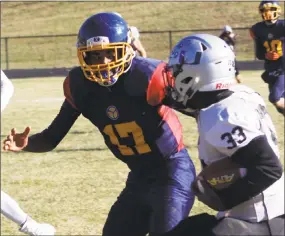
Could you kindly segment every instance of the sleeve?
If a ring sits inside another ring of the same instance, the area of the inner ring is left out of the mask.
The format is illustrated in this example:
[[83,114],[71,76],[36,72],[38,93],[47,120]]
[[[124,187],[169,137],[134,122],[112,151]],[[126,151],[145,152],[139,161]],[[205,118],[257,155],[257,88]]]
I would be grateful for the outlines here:
[[167,76],[164,69],[166,64],[167,63],[163,62],[161,64],[157,66],[151,77],[147,90],[147,101],[150,105],[154,106],[162,104],[162,102],[165,98],[166,96],[166,92],[168,84],[167,80]]
[[261,60],[265,60],[265,55],[266,51],[265,48],[262,43],[258,36],[256,35],[254,27],[253,26],[250,30],[250,36],[254,41],[254,45],[255,55],[257,59]]
[[78,110],[75,104],[71,91],[71,84],[70,80],[71,82],[70,76],[67,76],[65,80],[64,81],[63,85],[64,95],[66,100],[74,109]]
[[9,102],[14,92],[14,87],[12,83],[1,69],[1,112],[3,111]]
[[227,188],[219,190],[217,192],[226,208],[229,209],[259,194],[279,179],[282,177],[283,169],[280,160],[269,143],[267,138],[264,133],[261,132],[261,127],[259,123],[260,119],[257,112],[252,112],[244,110],[243,112],[235,113],[230,116],[218,125],[215,126],[208,137],[208,142],[220,152],[225,154],[234,162],[246,169],[246,175],[231,185]]
[[47,152],[52,150],[58,145],[68,132],[73,125],[77,119],[79,117],[80,113],[74,104],[74,101],[71,95],[70,88],[70,81],[68,76],[64,82],[64,93],[66,98],[58,114],[49,126],[49,127],[41,132],[36,134],[29,137],[28,145],[24,149],[24,151],[35,152]]

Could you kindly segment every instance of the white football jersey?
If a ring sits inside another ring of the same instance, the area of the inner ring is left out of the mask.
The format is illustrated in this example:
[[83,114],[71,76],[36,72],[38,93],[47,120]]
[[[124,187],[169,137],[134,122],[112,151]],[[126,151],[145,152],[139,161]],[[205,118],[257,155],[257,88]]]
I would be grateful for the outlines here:
[[[259,136],[266,135],[268,142],[278,157],[280,158],[277,142],[277,137],[275,129],[271,119],[266,110],[266,106],[261,96],[251,89],[243,85],[236,85],[231,88],[235,93],[225,99],[206,108],[201,110],[197,119],[199,134],[199,140],[198,147],[200,159],[208,165],[223,158],[232,156],[238,149],[247,145],[250,141]],[[280,215],[284,214],[284,173],[281,178],[260,194],[249,200],[225,212],[219,212],[218,217],[228,216],[253,222],[259,222],[268,218],[271,219]]]
[[14,87],[12,83],[7,77],[1,69],[1,112],[3,111],[9,102],[10,98],[11,98],[14,92]]

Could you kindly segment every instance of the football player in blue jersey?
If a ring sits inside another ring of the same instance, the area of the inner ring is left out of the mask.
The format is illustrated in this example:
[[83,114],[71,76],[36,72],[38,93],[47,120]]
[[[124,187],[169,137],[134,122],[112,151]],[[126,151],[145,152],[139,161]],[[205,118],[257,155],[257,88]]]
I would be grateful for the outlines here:
[[194,202],[194,197],[190,187],[195,177],[195,168],[182,141],[182,127],[173,109],[163,105],[153,106],[148,104],[146,98],[147,87],[155,69],[162,62],[158,60],[140,57],[136,57],[131,45],[131,35],[126,22],[121,16],[115,13],[102,12],[89,17],[82,25],[79,30],[77,44],[77,49],[80,66],[75,68],[70,71],[64,82],[64,90],[65,100],[57,116],[45,130],[29,137],[30,127],[27,127],[23,133],[17,133],[14,128],[4,142],[4,150],[12,151],[47,152],[52,150],[58,145],[81,114],[93,123],[99,130],[107,146],[116,157],[127,164],[130,170],[125,187],[109,212],[103,231],[103,236],[133,236],[156,235],[169,231],[183,219],[187,217]]
[[256,57],[260,60],[264,60],[266,62],[264,64],[265,70],[261,77],[268,85],[269,89],[269,100],[276,108],[278,112],[284,115],[284,60],[285,26],[285,19],[279,19],[281,12],[281,8],[278,1],[273,0],[271,1],[262,1],[259,5],[259,11],[262,17],[263,21],[257,23],[251,27],[250,32],[251,37],[254,39],[255,45],[255,53]]

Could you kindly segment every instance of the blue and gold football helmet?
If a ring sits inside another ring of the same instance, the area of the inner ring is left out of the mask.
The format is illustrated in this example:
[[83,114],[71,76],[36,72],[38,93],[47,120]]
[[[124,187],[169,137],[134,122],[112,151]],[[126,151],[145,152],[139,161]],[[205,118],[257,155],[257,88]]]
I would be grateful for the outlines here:
[[281,8],[278,1],[273,0],[271,1],[262,1],[259,5],[259,12],[261,15],[263,20],[267,23],[271,24],[275,23],[280,16],[281,12]]
[[77,42],[77,54],[83,72],[86,78],[90,80],[98,83],[103,86],[111,86],[118,80],[119,76],[127,71],[130,67],[135,54],[130,44],[131,40],[131,36],[126,22],[119,14],[112,12],[103,12],[91,16],[83,23],[79,30]]

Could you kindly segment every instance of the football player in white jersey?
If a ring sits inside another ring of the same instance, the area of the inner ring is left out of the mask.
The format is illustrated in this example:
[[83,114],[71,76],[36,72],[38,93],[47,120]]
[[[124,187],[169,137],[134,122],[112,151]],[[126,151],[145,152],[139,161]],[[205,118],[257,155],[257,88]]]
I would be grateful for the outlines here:
[[199,200],[213,209],[219,211],[215,217],[206,213],[190,217],[182,222],[173,230],[162,236],[219,235],[284,235],[284,177],[282,165],[279,159],[279,153],[275,128],[267,111],[264,101],[260,95],[249,87],[236,83],[235,76],[234,53],[226,43],[218,37],[206,34],[195,34],[184,38],[174,47],[170,55],[168,63],[158,67],[156,73],[164,75],[164,81],[159,80],[159,76],[153,76],[147,92],[148,103],[155,105],[162,103],[171,106],[185,114],[195,117],[197,122],[199,135],[198,147],[199,155],[203,168],[192,186]]
[[[136,52],[140,55],[138,56],[144,57],[146,58],[147,56],[146,51],[144,47],[139,38],[140,36],[139,32],[137,28],[138,27],[133,26],[129,26],[129,31],[131,40],[130,44],[134,50]],[[114,13],[121,17],[122,17],[120,13],[116,12],[112,12]]]
[[[1,213],[6,217],[14,222],[21,227],[20,228],[19,231],[31,235],[54,235],[55,231],[54,227],[48,224],[42,224],[38,223],[30,217],[19,207],[18,203],[7,194],[1,190]],[[14,90],[14,87],[11,81],[7,77],[1,69],[1,114],[3,110],[4,110],[13,94]]]

